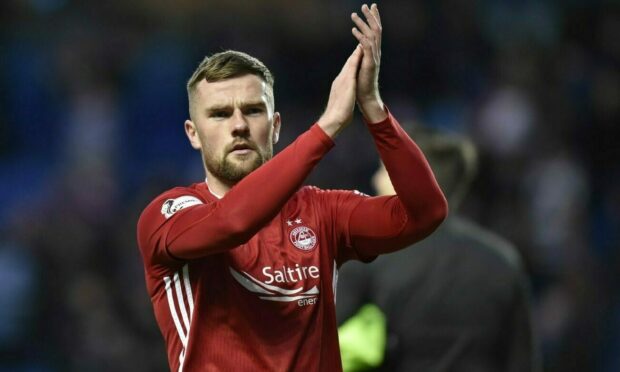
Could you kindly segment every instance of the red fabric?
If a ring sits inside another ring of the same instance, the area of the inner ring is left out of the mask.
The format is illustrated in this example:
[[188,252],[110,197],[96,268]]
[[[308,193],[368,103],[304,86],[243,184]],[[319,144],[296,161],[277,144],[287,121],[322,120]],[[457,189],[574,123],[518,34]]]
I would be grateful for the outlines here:
[[[371,198],[352,191],[327,191],[312,187],[299,188],[306,176],[333,144],[316,124],[271,160],[242,180],[221,199],[214,197],[204,183],[172,189],[157,197],[144,211],[138,223],[138,242],[144,261],[147,286],[157,321],[166,342],[171,370],[200,371],[220,370],[285,371],[290,370],[341,371],[334,304],[337,267],[349,259],[371,260],[379,253],[401,248],[430,233],[442,219],[445,212],[445,201],[422,154],[390,115],[384,122],[369,125],[386,166],[393,176],[399,196]],[[186,205],[178,210],[168,207]]]

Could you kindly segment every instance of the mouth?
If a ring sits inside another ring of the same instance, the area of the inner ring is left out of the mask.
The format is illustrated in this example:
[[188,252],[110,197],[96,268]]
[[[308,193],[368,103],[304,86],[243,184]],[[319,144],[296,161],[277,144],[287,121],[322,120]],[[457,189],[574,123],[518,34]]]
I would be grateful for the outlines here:
[[229,152],[229,153],[237,155],[244,155],[248,154],[253,151],[254,151],[254,148],[250,143],[246,142],[241,142],[234,144]]

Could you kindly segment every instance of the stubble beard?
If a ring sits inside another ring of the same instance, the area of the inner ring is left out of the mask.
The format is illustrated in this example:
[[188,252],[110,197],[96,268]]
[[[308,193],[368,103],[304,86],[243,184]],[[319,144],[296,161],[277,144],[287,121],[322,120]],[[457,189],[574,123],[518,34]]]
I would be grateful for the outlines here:
[[271,147],[262,151],[258,149],[252,151],[242,159],[234,159],[235,155],[231,153],[225,153],[223,156],[217,157],[212,154],[207,152],[203,153],[203,160],[207,169],[211,175],[220,181],[231,186],[235,184],[267,161],[272,158],[272,148]]

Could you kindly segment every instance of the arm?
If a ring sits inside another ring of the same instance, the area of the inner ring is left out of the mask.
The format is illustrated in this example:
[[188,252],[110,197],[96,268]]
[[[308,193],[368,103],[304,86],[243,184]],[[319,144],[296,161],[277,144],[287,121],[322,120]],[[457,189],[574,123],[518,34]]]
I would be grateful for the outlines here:
[[333,147],[333,141],[315,124],[310,130],[306,132],[272,159],[243,179],[221,199],[214,203],[192,207],[175,217],[164,243],[169,254],[180,259],[192,259],[230,249],[246,242],[274,217],[286,202],[301,185],[307,176],[324,155]]
[[385,165],[397,195],[363,199],[353,211],[349,221],[349,232],[352,244],[360,257],[370,257],[400,249],[422,239],[435,230],[447,215],[447,203],[422,152],[401,128],[393,117],[388,112],[388,118],[380,123],[368,124],[380,155]]
[[447,203],[422,152],[385,108],[379,93],[378,82],[382,25],[377,7],[374,3],[370,9],[365,4],[362,8],[366,21],[353,12],[352,19],[356,26],[352,32],[359,42],[364,53],[358,77],[357,90],[357,101],[398,196],[371,198],[362,201],[352,213],[349,224],[349,231],[352,243],[360,256],[371,256],[392,251],[406,246],[427,236],[441,223],[447,214]]
[[[196,203],[164,219],[160,212],[161,206],[154,202],[145,210],[138,224],[138,238],[141,249],[150,262],[193,259],[231,249],[246,242],[274,217],[286,202],[300,186],[313,168],[334,144],[331,140],[351,121],[355,100],[355,77],[361,57],[361,48],[356,48],[333,83],[328,101],[327,108],[315,126],[301,136],[279,154],[239,182],[221,200],[208,204]],[[263,191],[257,196],[257,190]]]

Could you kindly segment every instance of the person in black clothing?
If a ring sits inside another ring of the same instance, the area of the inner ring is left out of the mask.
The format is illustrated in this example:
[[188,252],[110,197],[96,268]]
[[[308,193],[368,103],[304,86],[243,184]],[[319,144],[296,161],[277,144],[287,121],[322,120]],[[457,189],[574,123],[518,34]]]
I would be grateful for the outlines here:
[[[539,360],[533,337],[530,313],[528,282],[519,253],[509,242],[464,218],[454,215],[476,172],[476,151],[473,144],[465,139],[427,130],[415,135],[416,141],[425,153],[448,200],[452,214],[434,234],[409,249],[380,257],[371,264],[352,263],[340,269],[337,298],[337,312],[339,323],[354,320],[359,309],[366,304],[374,304],[384,316],[387,333],[383,342],[368,343],[361,348],[362,359],[375,353],[377,348],[384,347],[384,361],[375,363],[350,363],[356,359],[355,351],[346,344],[352,339],[358,348],[368,337],[349,337],[346,333],[351,330],[341,326],[341,347],[345,371],[377,368],[388,371],[419,371],[432,372],[449,371],[488,372],[512,371],[517,372],[538,371]],[[394,192],[382,165],[373,178],[373,184],[379,194],[390,194]],[[364,314],[363,327],[381,323],[368,321],[368,312]],[[373,331],[360,334],[377,334]]]

